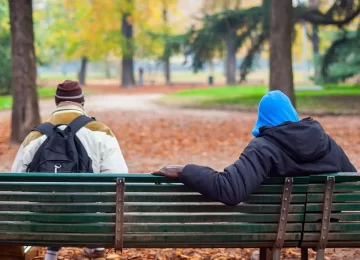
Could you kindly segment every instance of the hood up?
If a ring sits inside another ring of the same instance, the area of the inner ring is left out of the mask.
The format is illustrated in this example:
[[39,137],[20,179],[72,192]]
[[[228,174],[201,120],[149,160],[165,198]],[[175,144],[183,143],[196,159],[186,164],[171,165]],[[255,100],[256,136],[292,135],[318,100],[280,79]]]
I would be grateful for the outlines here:
[[254,127],[252,133],[256,138],[260,132],[260,128],[265,127],[272,127],[277,126],[286,122],[299,122],[299,117],[289,98],[285,94],[278,90],[274,91],[269,91],[261,100],[259,104],[258,111],[258,117]]

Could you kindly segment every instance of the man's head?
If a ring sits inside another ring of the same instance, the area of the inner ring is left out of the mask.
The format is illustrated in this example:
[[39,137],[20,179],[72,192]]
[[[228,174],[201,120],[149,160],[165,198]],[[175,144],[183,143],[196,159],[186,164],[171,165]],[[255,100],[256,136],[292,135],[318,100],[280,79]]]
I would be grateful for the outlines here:
[[276,91],[271,91],[264,95],[259,104],[258,109],[258,118],[252,131],[252,133],[255,137],[259,135],[261,127],[268,126],[272,127],[277,126],[285,122],[299,122],[299,117],[289,98],[285,94],[278,90],[274,90]]
[[77,103],[83,106],[85,101],[83,92],[81,86],[77,81],[65,80],[65,81],[57,86],[57,88],[55,96],[55,102],[57,106],[62,102],[72,102]]

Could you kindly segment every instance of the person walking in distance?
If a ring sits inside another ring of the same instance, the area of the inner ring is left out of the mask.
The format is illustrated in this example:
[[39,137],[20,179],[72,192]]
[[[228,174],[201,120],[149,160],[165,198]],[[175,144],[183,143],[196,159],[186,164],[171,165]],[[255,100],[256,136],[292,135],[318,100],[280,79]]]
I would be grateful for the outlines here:
[[139,69],[139,85],[141,85],[142,87],[144,80],[143,78],[144,70],[141,66]]
[[[77,81],[67,80],[57,86],[55,97],[56,108],[46,122],[36,127],[30,132],[21,145],[14,160],[11,171],[16,172],[54,172],[54,174],[61,173],[78,173],[82,172],[91,173],[128,173],[128,169],[118,142],[112,131],[105,124],[94,119],[88,116],[84,109],[85,99],[81,86]],[[104,257],[104,248],[94,248],[92,249],[84,249],[85,254],[92,258],[100,258]],[[44,260],[56,260],[60,247],[49,247]]]

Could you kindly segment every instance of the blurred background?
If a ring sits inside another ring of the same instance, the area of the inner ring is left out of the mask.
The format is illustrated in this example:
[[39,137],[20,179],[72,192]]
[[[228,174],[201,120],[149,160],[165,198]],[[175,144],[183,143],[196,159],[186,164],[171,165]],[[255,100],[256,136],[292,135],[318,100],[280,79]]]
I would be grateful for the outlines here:
[[[115,0],[72,1],[67,0],[33,0],[33,20],[38,78],[39,81],[79,78],[83,84],[97,79],[120,84],[123,72],[130,73],[135,82],[122,82],[124,88],[139,82],[139,68],[143,69],[144,83],[158,84],[171,83],[208,83],[208,77],[212,75],[214,84],[235,84],[239,83],[268,84],[269,58],[270,1],[266,0]],[[357,0],[293,0],[293,13],[292,55],[295,84],[306,85],[329,83],[359,83],[357,49],[359,20],[357,16],[344,22],[348,14],[356,13]],[[0,0],[1,53],[3,57],[1,66],[1,89],[4,94],[10,87],[10,67],[10,31],[8,1]],[[124,57],[132,59],[133,65],[130,71],[120,60]]]

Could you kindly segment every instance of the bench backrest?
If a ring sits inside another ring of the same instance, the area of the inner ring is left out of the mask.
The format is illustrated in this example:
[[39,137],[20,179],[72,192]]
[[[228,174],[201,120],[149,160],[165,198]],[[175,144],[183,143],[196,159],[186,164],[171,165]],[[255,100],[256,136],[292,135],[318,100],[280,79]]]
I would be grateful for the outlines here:
[[116,186],[115,182],[92,182],[88,179],[81,178],[61,177],[41,176],[29,174],[1,174],[0,179],[0,228],[1,234],[0,239],[1,243],[28,245],[56,245],[79,246],[99,246],[110,247],[114,245],[115,237]]
[[153,247],[264,247],[280,246],[293,247],[300,243],[305,212],[306,195],[308,187],[308,177],[285,178],[270,178],[241,205],[230,207],[214,202],[191,190],[176,181],[145,174],[53,174],[35,173],[17,174],[0,174],[0,239],[0,243],[36,245],[88,246],[115,247],[120,250],[123,246],[136,248]]
[[[228,206],[212,201],[196,192],[175,181],[165,179],[152,176],[137,177],[131,178],[126,178],[124,225],[124,246],[134,248],[151,247],[155,248],[164,247],[258,247],[272,247],[280,234],[279,244],[285,242],[285,246],[297,246],[300,240],[306,200],[307,178],[300,178],[288,179],[287,198],[283,200],[285,178],[274,178],[267,181],[243,203],[236,206]],[[283,215],[283,228],[279,233],[279,223],[281,211]],[[283,209],[280,205],[284,202]]]
[[309,185],[307,197],[306,210],[303,240],[301,245],[304,247],[312,247],[322,249],[326,247],[360,247],[360,175],[357,173],[339,173],[334,175],[312,176],[309,179]]

